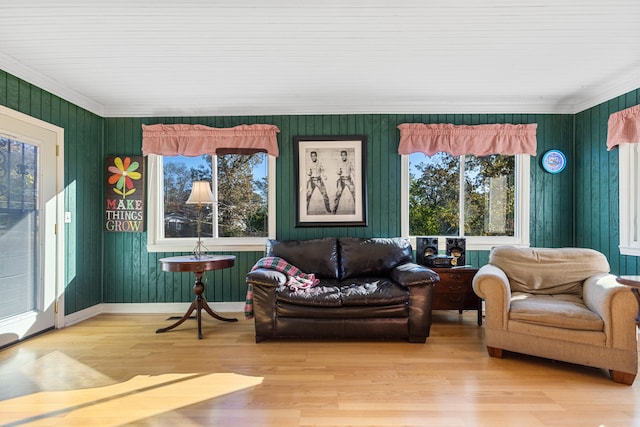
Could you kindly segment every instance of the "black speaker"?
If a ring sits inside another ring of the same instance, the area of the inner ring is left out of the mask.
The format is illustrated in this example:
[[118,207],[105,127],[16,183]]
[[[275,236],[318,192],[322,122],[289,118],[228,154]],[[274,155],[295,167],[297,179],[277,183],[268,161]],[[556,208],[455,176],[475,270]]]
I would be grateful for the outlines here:
[[416,262],[421,265],[426,265],[425,258],[432,255],[437,255],[438,251],[438,237],[416,237]]
[[465,259],[466,243],[465,238],[459,237],[452,238],[448,237],[446,239],[446,255],[452,256],[456,258],[456,265],[466,265]]

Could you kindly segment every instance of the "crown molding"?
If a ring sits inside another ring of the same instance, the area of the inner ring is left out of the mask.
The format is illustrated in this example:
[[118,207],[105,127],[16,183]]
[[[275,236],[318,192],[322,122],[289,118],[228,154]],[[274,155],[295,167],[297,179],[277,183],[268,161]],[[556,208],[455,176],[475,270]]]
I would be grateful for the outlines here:
[[139,105],[135,106],[119,106],[105,107],[103,117],[187,117],[210,116],[250,116],[301,115],[377,114],[574,114],[576,105],[572,103],[560,104],[553,102],[542,102],[533,104],[524,102],[511,102],[507,103],[493,102],[462,103],[454,102],[396,103],[384,103],[384,105],[364,105],[340,106],[318,103],[273,103],[268,105],[247,107],[243,106],[195,106],[187,108],[158,108],[154,106]]
[[27,82],[91,112],[99,116],[104,117],[104,107],[100,104],[85,96],[30,68],[21,64],[10,56],[0,53],[0,69],[5,71]]
[[640,89],[640,69],[637,69],[623,77],[616,79],[616,81],[603,86],[603,89],[597,93],[582,97],[582,101],[576,103],[574,115],[608,101],[635,90]]
[[283,115],[368,114],[576,114],[629,92],[640,88],[640,69],[610,84],[600,86],[602,90],[588,92],[562,102],[542,100],[533,103],[514,100],[495,102],[458,102],[454,101],[390,102],[383,100],[380,104],[354,105],[324,101],[314,102],[307,99],[270,99],[270,104],[249,106],[243,105],[195,105],[184,107],[159,107],[155,105],[117,105],[105,106],[58,82],[18,62],[11,57],[0,53],[0,69],[93,113],[103,118],[120,117],[182,117],[215,116],[245,116],[249,115],[264,116]]

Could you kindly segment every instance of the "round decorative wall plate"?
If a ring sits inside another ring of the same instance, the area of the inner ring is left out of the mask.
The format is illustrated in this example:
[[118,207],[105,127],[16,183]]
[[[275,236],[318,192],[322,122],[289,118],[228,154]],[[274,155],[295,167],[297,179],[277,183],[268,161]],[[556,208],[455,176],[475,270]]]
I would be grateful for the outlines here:
[[543,155],[542,160],[542,165],[544,169],[548,172],[553,174],[561,172],[565,168],[566,164],[566,158],[564,154],[559,150],[549,150]]

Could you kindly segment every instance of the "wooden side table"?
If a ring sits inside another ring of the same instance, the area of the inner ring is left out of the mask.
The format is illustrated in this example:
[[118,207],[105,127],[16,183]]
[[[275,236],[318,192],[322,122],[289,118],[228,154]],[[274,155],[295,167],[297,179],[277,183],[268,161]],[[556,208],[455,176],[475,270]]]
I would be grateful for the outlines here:
[[477,310],[477,322],[478,326],[482,326],[482,299],[477,296],[473,290],[472,285],[472,280],[479,269],[468,267],[460,267],[446,268],[428,267],[439,274],[441,280],[434,286],[434,297],[432,306],[432,310],[458,310],[460,314],[465,310]]
[[[630,287],[635,296],[640,306],[640,276],[636,275],[632,275],[624,276],[619,276],[616,278],[617,282]],[[639,311],[636,317],[636,324],[640,327],[640,307]]]
[[194,272],[196,279],[193,289],[196,297],[183,317],[175,323],[165,328],[158,329],[155,333],[160,333],[168,331],[180,325],[188,319],[195,309],[198,329],[198,339],[202,339],[201,316],[201,310],[203,309],[211,316],[219,320],[229,322],[238,322],[237,318],[226,318],[219,315],[212,310],[203,295],[205,288],[204,284],[201,279],[204,272],[232,267],[235,261],[235,256],[229,255],[203,255],[198,258],[192,255],[188,256],[178,256],[160,259],[161,270],[167,272]]

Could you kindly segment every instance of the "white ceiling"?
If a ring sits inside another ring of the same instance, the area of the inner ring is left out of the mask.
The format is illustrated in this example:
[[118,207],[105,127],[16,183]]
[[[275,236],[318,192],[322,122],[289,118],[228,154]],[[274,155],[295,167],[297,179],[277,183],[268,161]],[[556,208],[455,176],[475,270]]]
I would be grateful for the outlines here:
[[640,87],[640,0],[342,0],[320,1],[294,0],[0,0],[0,68],[100,115],[106,116],[255,115],[353,113],[574,113]]

